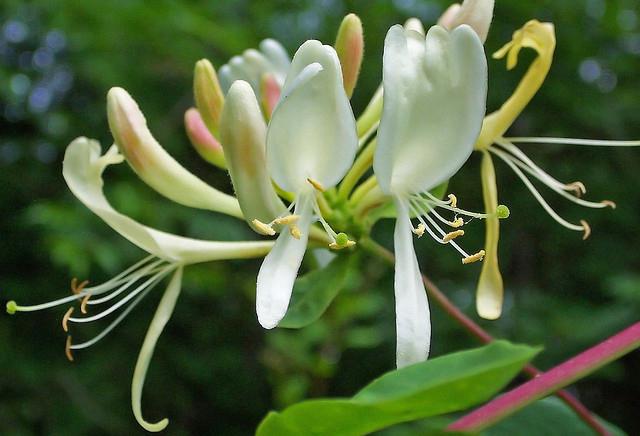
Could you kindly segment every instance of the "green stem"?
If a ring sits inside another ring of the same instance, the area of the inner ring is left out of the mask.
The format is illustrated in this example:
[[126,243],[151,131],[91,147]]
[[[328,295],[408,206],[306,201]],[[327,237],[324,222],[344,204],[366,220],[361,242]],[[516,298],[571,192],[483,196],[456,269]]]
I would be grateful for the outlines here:
[[377,141],[375,138],[370,141],[356,159],[352,167],[344,178],[339,187],[338,192],[338,198],[341,200],[347,200],[347,199],[360,178],[368,171],[372,164]]
[[350,205],[355,205],[361,201],[371,190],[377,186],[377,178],[373,175],[370,177],[356,188],[349,200]]

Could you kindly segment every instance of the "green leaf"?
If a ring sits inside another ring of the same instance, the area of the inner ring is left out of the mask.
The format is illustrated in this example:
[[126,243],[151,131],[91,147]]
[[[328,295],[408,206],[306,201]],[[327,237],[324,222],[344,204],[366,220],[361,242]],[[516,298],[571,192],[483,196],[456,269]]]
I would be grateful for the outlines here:
[[[548,397],[532,404],[483,432],[483,436],[527,436],[531,435],[562,436],[568,435],[577,436],[590,436],[594,435],[594,430],[581,420],[575,412],[565,403],[557,397]],[[600,419],[600,421],[612,435],[625,435],[625,432],[615,426]]]
[[540,349],[522,345],[517,345],[504,341],[496,341],[484,347],[450,354],[387,373],[371,383],[351,398],[309,400],[291,406],[280,412],[270,412],[261,423],[257,431],[258,436],[282,436],[303,434],[312,435],[361,435],[396,424],[465,409],[487,399],[508,383],[530,359],[538,353]]
[[296,280],[294,287],[290,305],[286,315],[279,324],[279,327],[288,328],[302,328],[317,320],[326,310],[333,300],[345,285],[348,273],[356,256],[352,255],[341,255],[336,257],[325,267],[311,272]]

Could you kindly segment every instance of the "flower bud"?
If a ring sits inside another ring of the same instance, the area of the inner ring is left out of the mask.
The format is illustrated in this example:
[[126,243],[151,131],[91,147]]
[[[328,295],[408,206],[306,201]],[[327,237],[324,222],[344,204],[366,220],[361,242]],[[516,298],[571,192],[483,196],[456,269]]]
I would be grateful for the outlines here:
[[198,110],[194,108],[190,108],[185,113],[184,120],[186,132],[193,146],[203,159],[212,164],[224,169],[226,167],[224,155],[222,147],[218,140],[213,136],[205,124]]
[[176,202],[186,206],[224,212],[235,216],[239,214],[237,201],[233,197],[223,193],[211,187],[183,167],[165,151],[152,135],[147,126],[145,118],[133,98],[123,88],[112,88],[107,94],[107,112],[109,125],[116,145],[127,160],[129,164],[142,180],[159,193]]
[[227,98],[221,119],[221,140],[230,176],[245,219],[252,228],[260,233],[264,233],[259,223],[270,223],[277,217],[286,212],[286,208],[277,195],[267,172],[265,150],[266,126],[259,106],[252,88],[248,82],[237,79],[232,85],[227,94]]
[[362,23],[358,16],[354,14],[348,14],[343,20],[338,31],[334,46],[341,64],[344,87],[346,93],[349,98],[352,94],[357,82],[363,57],[364,45]]
[[221,113],[224,103],[224,95],[222,91],[214,68],[208,60],[202,59],[196,63],[194,75],[194,94],[197,107],[205,124],[213,135],[217,135],[219,127]]
[[471,26],[478,35],[483,43],[485,42],[493,16],[494,0],[465,0],[462,4],[453,4],[447,9],[439,19],[438,24],[450,30],[463,24]]
[[266,119],[270,119],[272,113],[279,100],[281,92],[281,87],[275,75],[271,73],[264,73],[262,76],[260,86],[260,104]]

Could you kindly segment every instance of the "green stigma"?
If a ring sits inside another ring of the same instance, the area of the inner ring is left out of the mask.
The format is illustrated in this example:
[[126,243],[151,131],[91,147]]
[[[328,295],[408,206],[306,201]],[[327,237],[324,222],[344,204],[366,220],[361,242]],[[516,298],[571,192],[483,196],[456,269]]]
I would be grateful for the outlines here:
[[509,217],[510,216],[510,212],[509,208],[505,205],[500,204],[496,209],[496,214],[499,219],[505,219]]
[[345,233],[341,232],[337,234],[336,239],[336,244],[340,246],[342,246],[346,245],[349,240],[348,236]]
[[11,315],[15,314],[18,309],[18,306],[16,302],[12,300],[6,303],[6,309],[7,313]]

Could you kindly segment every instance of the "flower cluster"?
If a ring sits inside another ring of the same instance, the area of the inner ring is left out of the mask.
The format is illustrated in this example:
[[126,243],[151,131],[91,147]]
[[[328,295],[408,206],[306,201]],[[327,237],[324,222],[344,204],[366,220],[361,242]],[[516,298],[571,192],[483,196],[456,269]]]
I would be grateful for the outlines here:
[[[551,216],[565,227],[590,233],[587,223],[571,224],[555,213],[529,181],[528,174],[575,203],[589,207],[615,206],[610,202],[589,202],[578,197],[585,192],[581,182],[563,184],[544,172],[514,144],[532,142],[569,143],[591,145],[635,145],[639,144],[545,138],[507,138],[504,134],[541,85],[550,67],[555,41],[553,25],[530,20],[494,57],[507,57],[507,68],[514,68],[521,48],[533,48],[538,55],[513,95],[497,111],[485,117],[488,78],[484,44],[493,14],[493,0],[467,0],[451,7],[427,33],[417,19],[389,28],[384,45],[382,85],[356,121],[349,101],[359,75],[364,47],[362,24],[356,15],[345,16],[333,47],[314,40],[304,42],[291,58],[279,42],[269,39],[235,57],[217,70],[206,59],[196,63],[194,75],[195,107],[185,111],[185,129],[195,149],[209,163],[228,172],[235,192],[233,196],[210,186],[175,161],[153,137],[135,100],[122,88],[112,88],[107,95],[107,113],[114,144],[103,155],[99,142],[81,137],[70,143],[65,154],[62,173],[73,195],[115,230],[150,255],[103,284],[92,286],[74,279],[69,296],[31,307],[8,302],[8,313],[25,312],[78,303],[81,317],[71,305],[61,320],[65,333],[74,325],[101,320],[111,314],[120,313],[95,338],[77,343],[67,336],[66,355],[73,361],[73,351],[90,347],[108,334],[165,278],[170,279],[140,350],[132,382],[132,408],[138,423],[151,432],[164,429],[169,421],[147,423],[141,412],[142,387],[154,347],[177,302],[184,268],[195,263],[265,256],[255,284],[257,321],[267,330],[276,327],[286,314],[300,265],[310,245],[337,252],[356,250],[379,218],[394,217],[396,331],[398,368],[422,361],[428,357],[431,339],[429,307],[412,237],[427,234],[438,243],[451,246],[460,254],[462,265],[484,260],[478,286],[477,305],[479,315],[493,320],[500,315],[503,287],[497,259],[499,220],[509,216],[509,208],[498,203],[492,155],[504,161],[523,181]],[[103,193],[103,172],[107,167],[126,161],[144,183],[175,203],[241,218],[259,235],[277,239],[233,242],[205,241],[170,234],[141,224],[113,209]],[[475,150],[482,152],[482,177],[485,211],[481,213],[460,209],[456,195],[446,193],[446,186]],[[470,254],[458,242],[466,223],[475,218],[486,221],[486,247]]]

